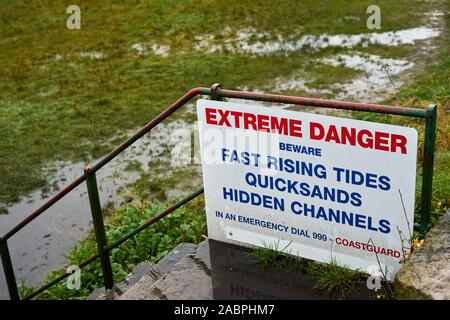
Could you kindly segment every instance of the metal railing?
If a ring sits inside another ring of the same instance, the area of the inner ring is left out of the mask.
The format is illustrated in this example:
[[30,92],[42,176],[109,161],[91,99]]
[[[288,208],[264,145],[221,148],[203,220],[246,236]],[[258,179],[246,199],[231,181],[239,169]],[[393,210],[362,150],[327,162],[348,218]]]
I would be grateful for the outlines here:
[[[437,109],[436,105],[431,105],[426,109],[411,108],[329,100],[280,95],[257,93],[222,89],[220,84],[213,84],[211,88],[201,87],[192,89],[166,109],[131,137],[118,146],[96,163],[85,167],[83,174],[76,179],[0,238],[0,254],[11,300],[20,300],[20,298],[7,241],[14,235],[62,198],[83,182],[86,181],[98,252],[78,265],[80,269],[99,258],[101,264],[104,284],[106,289],[110,289],[114,286],[113,274],[109,257],[109,252],[121,244],[139,233],[157,221],[193,199],[203,193],[203,188],[196,191],[167,209],[151,218],[134,230],[108,246],[96,178],[96,172],[177,110],[198,95],[206,95],[215,100],[222,100],[222,98],[231,98],[327,108],[370,112],[412,117],[425,119],[425,132],[421,205],[421,217],[420,232],[424,235],[430,222],[434,155]],[[23,299],[31,299],[72,274],[67,272],[39,288]]]

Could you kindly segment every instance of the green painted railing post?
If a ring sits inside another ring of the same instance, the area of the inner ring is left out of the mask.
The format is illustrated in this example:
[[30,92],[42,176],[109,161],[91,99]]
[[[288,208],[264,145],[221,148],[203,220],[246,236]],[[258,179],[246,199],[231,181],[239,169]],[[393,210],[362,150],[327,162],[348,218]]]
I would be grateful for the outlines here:
[[425,127],[424,152],[422,178],[422,188],[421,211],[421,217],[420,232],[423,236],[428,228],[430,222],[431,212],[432,190],[433,172],[434,154],[436,135],[437,109],[437,105],[429,105],[426,110]]
[[109,252],[106,250],[107,246],[106,234],[104,224],[101,206],[99,196],[96,179],[95,172],[92,171],[92,166],[87,166],[84,171],[85,173],[87,187],[93,222],[96,240],[97,242],[98,252],[101,264],[104,281],[105,289],[111,289],[114,284],[112,269],[109,257]]
[[20,300],[20,296],[18,290],[15,276],[14,271],[12,264],[8,246],[7,239],[0,238],[0,254],[4,272],[9,292],[10,298],[12,300]]

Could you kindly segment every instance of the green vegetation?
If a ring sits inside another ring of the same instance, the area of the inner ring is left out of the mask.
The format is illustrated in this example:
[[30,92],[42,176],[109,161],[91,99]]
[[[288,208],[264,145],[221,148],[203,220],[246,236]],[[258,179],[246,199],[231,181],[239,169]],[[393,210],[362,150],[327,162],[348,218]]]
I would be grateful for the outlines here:
[[340,66],[336,66],[336,67],[320,63],[306,63],[305,66],[305,70],[307,74],[315,74],[317,78],[307,83],[308,87],[315,88],[324,89],[329,88],[330,85],[337,83],[343,83],[347,82],[351,80],[362,73],[361,71]]
[[[115,283],[121,282],[137,263],[144,261],[156,263],[178,244],[182,242],[199,243],[206,234],[206,223],[203,205],[203,198],[193,200],[187,205],[175,211],[149,227],[148,228],[111,251],[110,257],[114,275]],[[158,205],[152,205],[144,201],[127,205],[112,214],[106,225],[106,231],[108,243],[112,243],[133,230],[151,217],[161,212],[165,207]],[[84,299],[96,288],[104,287],[100,263],[98,259],[81,270],[81,288],[77,290],[67,289],[67,279],[52,287],[38,296],[37,299]],[[93,233],[86,238],[72,248],[67,258],[69,265],[76,265],[98,252]],[[63,270],[52,273],[45,281],[47,283],[59,276]],[[34,290],[21,285],[21,292],[22,296],[29,294]]]
[[344,299],[356,291],[358,285],[364,283],[366,277],[361,271],[352,270],[338,264],[333,258],[330,262],[325,264],[312,262],[309,263],[308,274],[315,278],[316,283],[315,288],[326,292],[330,295],[339,298]]
[[192,191],[202,186],[201,177],[193,168],[172,169],[166,164],[162,164],[159,166],[152,167],[154,173],[142,172],[139,179],[130,185],[130,189],[134,190],[141,198],[154,200],[160,202],[168,202],[168,197],[167,192],[172,190],[188,190]]
[[289,244],[282,248],[280,247],[279,242],[275,243],[267,243],[263,242],[263,247],[254,249],[252,254],[257,257],[259,263],[266,267],[272,266],[279,266],[284,269],[291,271],[297,270],[314,279],[315,283],[314,288],[324,292],[332,297],[344,299],[357,290],[357,286],[363,283],[366,277],[362,272],[349,269],[340,265],[333,259],[328,263],[321,263],[306,259],[299,258],[290,254]]
[[291,245],[289,244],[282,248],[279,247],[279,241],[276,243],[262,243],[263,247],[257,248],[253,250],[252,255],[254,255],[263,266],[271,266],[278,265],[286,269],[291,269],[297,267],[302,267],[303,260],[297,258],[290,254],[290,250],[287,248]]

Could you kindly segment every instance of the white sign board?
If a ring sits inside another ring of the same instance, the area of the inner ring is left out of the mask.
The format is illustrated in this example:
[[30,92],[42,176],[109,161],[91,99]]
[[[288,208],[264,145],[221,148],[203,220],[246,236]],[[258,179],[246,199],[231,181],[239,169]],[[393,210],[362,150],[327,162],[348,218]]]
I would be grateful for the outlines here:
[[415,192],[417,141],[417,132],[412,128],[285,110],[254,105],[208,100],[198,100],[197,108],[208,231],[210,239],[238,244],[275,247],[288,253],[323,262],[335,261],[341,265],[373,274],[381,270],[392,280],[408,247],[408,242],[412,233]]

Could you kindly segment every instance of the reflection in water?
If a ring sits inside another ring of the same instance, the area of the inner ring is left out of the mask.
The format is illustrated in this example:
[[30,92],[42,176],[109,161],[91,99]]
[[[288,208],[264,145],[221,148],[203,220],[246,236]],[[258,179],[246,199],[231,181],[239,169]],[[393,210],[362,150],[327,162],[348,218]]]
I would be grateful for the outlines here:
[[213,284],[213,293],[214,299],[255,300],[274,300],[297,299],[321,299],[326,298],[314,289],[314,280],[303,274],[299,271],[293,270],[288,271],[278,266],[264,266],[258,263],[257,257],[252,254],[250,249],[245,248],[212,240],[209,240],[211,267],[211,272]]
[[[213,286],[213,299],[220,299],[243,300],[291,300],[314,299],[329,299],[330,297],[324,292],[314,289],[315,280],[295,267],[289,268],[278,266],[265,266],[259,263],[256,256],[253,255],[251,249],[241,247],[212,240],[209,240],[209,249],[211,268],[211,275]],[[352,299],[368,299],[372,297],[371,292],[363,285],[348,297]]]

